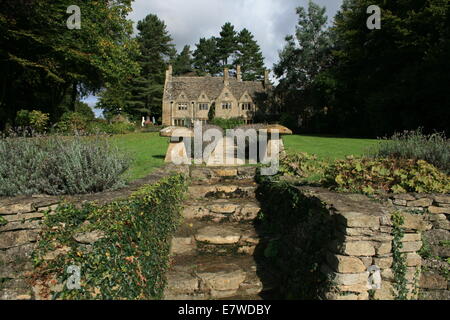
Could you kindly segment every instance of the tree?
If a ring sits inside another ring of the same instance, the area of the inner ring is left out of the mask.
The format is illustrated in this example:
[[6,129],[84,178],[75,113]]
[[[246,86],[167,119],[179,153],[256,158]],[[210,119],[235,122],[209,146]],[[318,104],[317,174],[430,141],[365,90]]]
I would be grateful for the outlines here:
[[[118,0],[111,2],[96,1],[48,0],[37,1],[33,0],[16,1],[12,0],[4,0],[0,9],[0,68],[2,72],[0,83],[0,119],[12,122],[16,111],[23,108],[29,110],[37,108],[50,114],[52,121],[56,121],[61,114],[65,112],[66,105],[61,104],[68,94],[71,98],[70,106],[74,109],[75,103],[83,92],[96,92],[108,81],[113,82],[129,77],[138,72],[138,65],[130,58],[138,48],[131,38],[132,24],[126,17],[131,8],[131,0]],[[80,7],[82,14],[82,22],[81,29],[69,30],[65,23],[69,15],[65,12],[69,6],[74,4]]]
[[173,65],[173,71],[174,75],[180,75],[188,73],[193,71],[192,66],[193,63],[192,58],[192,54],[189,45],[186,45],[181,52],[177,55],[176,56],[172,63]]
[[310,1],[306,10],[302,7],[298,7],[296,11],[299,17],[297,26],[295,36],[290,35],[285,38],[286,44],[284,48],[280,53],[280,59],[278,63],[274,65],[274,70],[275,74],[280,80],[277,89],[279,98],[283,101],[283,111],[293,116],[297,117],[300,115],[303,122],[314,113],[314,109],[324,106],[315,106],[313,102],[314,87],[319,74],[327,68],[330,64],[331,39],[328,31],[326,27],[327,18],[325,14],[326,9]]
[[201,75],[208,73],[212,75],[218,75],[222,70],[220,63],[217,48],[217,39],[213,37],[209,38],[210,39],[202,38],[200,39],[198,44],[196,44],[196,49],[193,54],[193,63],[196,70]]
[[139,76],[132,79],[117,83],[108,85],[106,91],[102,93],[99,105],[108,114],[113,114],[127,113],[132,119],[136,120],[145,115],[151,115],[157,118],[161,116],[161,109],[163,92],[165,77],[165,71],[170,60],[174,55],[174,46],[170,35],[164,22],[153,14],[149,14],[142,20],[138,22],[137,27],[139,32],[136,38],[139,48],[140,54],[135,56],[139,64],[141,70]]
[[249,81],[262,80],[264,75],[264,61],[262,53],[260,48],[250,31],[244,28],[238,35],[237,40],[237,49],[235,54],[236,58],[234,61],[234,65],[241,65],[242,77],[244,81]]
[[[431,132],[436,130],[449,132],[450,114],[450,100],[447,93],[450,83],[450,26],[448,22],[450,18],[450,2],[445,0],[408,0],[391,2],[387,1],[346,0],[336,17],[333,32],[336,39],[335,56],[335,63],[331,71],[335,81],[338,85],[335,91],[336,99],[331,116],[335,119],[335,129],[343,133],[370,136],[389,135],[395,131],[424,127],[424,131]],[[382,11],[381,30],[370,30],[365,26],[368,15],[366,10],[369,5],[378,5]]]
[[230,69],[234,67],[228,63],[231,56],[232,59],[237,47],[237,36],[234,27],[231,23],[227,22],[222,27],[220,34],[220,38],[217,39],[217,45],[218,57],[222,65],[222,67],[226,67]]

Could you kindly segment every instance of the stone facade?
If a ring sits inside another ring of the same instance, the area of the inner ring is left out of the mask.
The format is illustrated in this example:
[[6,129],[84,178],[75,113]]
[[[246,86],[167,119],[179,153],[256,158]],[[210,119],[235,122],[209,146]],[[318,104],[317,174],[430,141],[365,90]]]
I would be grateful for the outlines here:
[[265,92],[270,85],[268,77],[268,71],[266,71],[264,81],[242,81],[240,69],[238,65],[236,77],[230,77],[229,70],[225,68],[223,77],[200,76],[173,76],[172,71],[172,66],[169,66],[166,75],[162,107],[162,117],[163,125],[169,126],[174,125],[180,126],[191,125],[186,122],[201,121],[205,123],[208,119],[208,114],[211,107],[215,107],[215,117],[228,118],[242,117],[246,123],[251,123],[255,113],[258,108],[256,104],[257,96]]

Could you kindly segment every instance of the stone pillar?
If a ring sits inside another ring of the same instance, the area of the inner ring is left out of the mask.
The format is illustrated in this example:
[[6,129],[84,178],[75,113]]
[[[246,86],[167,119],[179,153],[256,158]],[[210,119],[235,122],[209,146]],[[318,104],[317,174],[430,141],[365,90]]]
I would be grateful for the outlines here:
[[170,140],[169,146],[165,157],[165,163],[186,164],[190,164],[190,158],[187,153],[186,147],[182,137],[172,137]]

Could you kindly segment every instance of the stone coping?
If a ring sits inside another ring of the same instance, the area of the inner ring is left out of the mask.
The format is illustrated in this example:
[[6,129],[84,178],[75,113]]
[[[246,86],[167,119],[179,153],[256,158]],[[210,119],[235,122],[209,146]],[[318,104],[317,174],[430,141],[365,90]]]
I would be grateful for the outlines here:
[[0,215],[14,214],[31,212],[46,207],[57,204],[63,201],[75,203],[94,202],[99,204],[103,204],[127,197],[144,185],[156,183],[156,182],[172,173],[181,173],[185,175],[188,175],[189,170],[187,166],[176,166],[172,164],[167,164],[164,166],[157,169],[146,177],[134,181],[122,188],[115,190],[109,190],[97,193],[73,195],[63,195],[59,196],[45,195],[16,196],[12,197],[0,197]]

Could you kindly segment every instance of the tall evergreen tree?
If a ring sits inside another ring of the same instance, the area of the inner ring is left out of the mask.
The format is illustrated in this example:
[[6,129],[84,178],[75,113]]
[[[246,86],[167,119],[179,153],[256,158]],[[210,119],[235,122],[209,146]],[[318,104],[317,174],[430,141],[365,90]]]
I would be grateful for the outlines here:
[[200,39],[198,44],[196,44],[196,49],[193,54],[193,62],[194,66],[198,73],[202,75],[208,73],[212,75],[216,75],[222,71],[220,64],[217,46],[217,40],[214,36],[208,39],[204,38]]
[[244,28],[238,35],[237,39],[237,43],[236,58],[234,61],[234,65],[241,65],[242,77],[244,81],[248,81],[261,80],[264,75],[264,61],[262,53],[260,47],[254,38],[254,37],[250,31]]
[[161,116],[161,109],[165,75],[167,64],[173,51],[172,39],[164,22],[155,15],[151,14],[137,23],[137,28],[139,33],[136,39],[140,47],[141,55],[138,60],[141,68],[140,76],[134,79],[128,85],[131,94],[131,98],[127,103],[127,110],[137,118],[144,114],[155,116],[155,118]]
[[232,59],[237,48],[237,35],[233,25],[227,21],[222,27],[220,34],[220,38],[217,39],[217,45],[218,55],[220,60],[223,67],[227,67],[231,69],[233,66],[228,63],[231,63],[230,58]]
[[172,62],[173,66],[173,73],[176,75],[180,75],[188,73],[193,71],[192,64],[193,64],[192,53],[189,45],[185,45],[183,49],[180,53],[176,55]]

